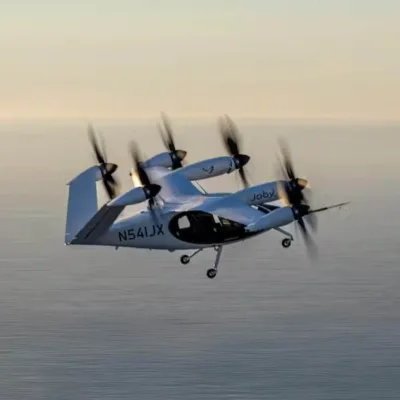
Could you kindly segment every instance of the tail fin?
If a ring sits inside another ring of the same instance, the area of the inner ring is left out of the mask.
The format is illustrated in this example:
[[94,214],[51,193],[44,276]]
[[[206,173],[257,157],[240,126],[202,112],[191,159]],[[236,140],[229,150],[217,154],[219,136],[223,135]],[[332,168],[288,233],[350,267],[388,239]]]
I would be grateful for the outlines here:
[[83,172],[68,183],[69,187],[69,193],[67,213],[65,239],[65,244],[70,244],[77,234],[96,213],[98,211],[97,192],[96,182],[101,179],[101,174],[99,169],[96,165]]

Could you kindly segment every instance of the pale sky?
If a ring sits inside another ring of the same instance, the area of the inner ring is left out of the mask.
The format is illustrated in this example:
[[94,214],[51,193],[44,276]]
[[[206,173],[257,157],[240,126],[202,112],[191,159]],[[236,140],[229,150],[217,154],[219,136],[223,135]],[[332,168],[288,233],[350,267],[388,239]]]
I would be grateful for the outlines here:
[[162,109],[173,117],[212,117],[227,113],[235,117],[400,119],[400,0],[121,0],[14,0],[2,3],[0,22],[0,118],[138,118],[157,117]]

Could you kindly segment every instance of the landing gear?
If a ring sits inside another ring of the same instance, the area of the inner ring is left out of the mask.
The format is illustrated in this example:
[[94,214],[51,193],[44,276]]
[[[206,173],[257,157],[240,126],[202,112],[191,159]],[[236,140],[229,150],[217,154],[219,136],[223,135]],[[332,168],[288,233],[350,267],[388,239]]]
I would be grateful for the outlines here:
[[[217,252],[213,268],[211,268],[207,270],[207,276],[209,279],[213,279],[216,277],[218,270],[218,266],[220,261],[222,250],[222,246],[219,245],[214,247],[215,251]],[[185,265],[189,264],[191,259],[201,251],[204,249],[199,249],[190,255],[185,254],[180,257],[180,260],[183,265]]]
[[217,274],[218,270],[218,266],[220,261],[222,250],[222,246],[215,246],[215,249],[217,253],[216,258],[214,263],[214,267],[208,270],[207,271],[207,277],[211,279],[215,278]]
[[201,251],[203,250],[201,249],[199,249],[192,254],[193,255],[188,255],[186,254],[181,256],[180,260],[183,265],[185,265],[189,264],[190,260]]
[[207,277],[211,279],[215,278],[215,277],[217,274],[217,269],[212,268],[208,270],[207,271]]
[[291,245],[292,240],[288,238],[284,238],[286,239],[283,239],[281,243],[284,248],[289,248]]
[[287,248],[291,247],[291,243],[294,239],[291,233],[283,229],[278,227],[279,228],[275,228],[275,230],[283,234],[283,235],[287,237],[285,238],[281,241],[282,247]]
[[180,259],[181,263],[185,265],[189,263],[190,261],[190,256],[186,255],[182,255]]

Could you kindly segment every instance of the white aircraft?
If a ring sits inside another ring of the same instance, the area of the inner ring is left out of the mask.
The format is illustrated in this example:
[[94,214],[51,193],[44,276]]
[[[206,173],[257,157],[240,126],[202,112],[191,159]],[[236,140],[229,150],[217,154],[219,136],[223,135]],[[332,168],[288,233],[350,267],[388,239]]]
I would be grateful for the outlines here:
[[[239,136],[236,126],[229,117],[220,118],[219,126],[226,148],[231,155],[209,159],[186,165],[181,164],[187,152],[175,148],[171,127],[167,119],[163,115],[165,132],[161,131],[163,139],[168,151],[143,161],[136,145],[131,143],[131,152],[135,168],[130,172],[136,187],[122,194],[117,193],[119,185],[113,176],[118,165],[107,162],[104,147],[100,150],[93,129],[89,127],[89,135],[98,163],[82,172],[69,182],[69,195],[67,211],[65,245],[85,245],[123,247],[166,250],[172,252],[176,250],[195,250],[191,255],[184,254],[181,258],[181,264],[188,264],[193,257],[205,248],[215,248],[216,256],[213,267],[207,270],[207,276],[212,279],[217,275],[222,250],[224,246],[249,239],[273,229],[283,234],[282,247],[289,248],[294,237],[282,227],[294,222],[298,224],[310,254],[315,256],[315,247],[305,222],[315,229],[315,213],[344,205],[344,203],[312,210],[302,191],[308,184],[307,180],[296,177],[289,153],[282,145],[283,162],[282,167],[283,179],[254,186],[249,185],[243,168],[251,158],[239,152]],[[245,189],[232,193],[206,193],[196,181],[234,172],[238,170]],[[135,215],[117,220],[126,207],[146,202],[147,207]],[[102,207],[98,208],[97,181],[102,181],[110,199]],[[268,204],[278,200],[283,201],[283,207]]]

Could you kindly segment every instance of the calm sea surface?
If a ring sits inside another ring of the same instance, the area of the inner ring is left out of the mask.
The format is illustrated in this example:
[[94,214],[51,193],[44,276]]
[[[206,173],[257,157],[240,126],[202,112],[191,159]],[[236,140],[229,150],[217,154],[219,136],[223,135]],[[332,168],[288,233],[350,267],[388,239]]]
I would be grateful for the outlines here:
[[[274,180],[278,136],[284,136],[291,146],[297,172],[311,181],[315,206],[350,200],[350,207],[319,214],[319,229],[315,237],[320,253],[318,262],[310,263],[300,237],[289,250],[280,246],[281,235],[273,232],[225,249],[217,278],[209,281],[204,272],[212,265],[214,254],[212,250],[201,253],[186,267],[179,263],[180,253],[104,248],[66,248],[63,243],[67,194],[66,182],[93,162],[83,123],[0,123],[1,198],[0,203],[0,399],[86,399],[186,399],[305,399],[400,399],[400,213],[398,204],[400,195],[400,126],[377,124],[370,125],[269,123],[237,121],[243,135],[243,151],[252,157],[248,170],[253,183]],[[130,139],[137,139],[147,156],[163,150],[153,122],[99,122],[95,124],[104,134],[108,149],[108,159],[120,165],[118,175],[125,188],[129,187],[130,161],[126,145]],[[188,151],[188,162],[225,154],[214,123],[175,123],[178,146]],[[207,190],[238,190],[240,185],[233,174],[203,182]]]

